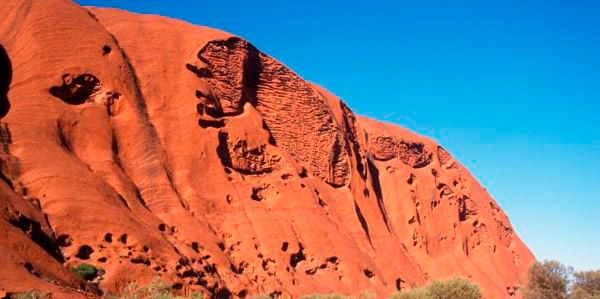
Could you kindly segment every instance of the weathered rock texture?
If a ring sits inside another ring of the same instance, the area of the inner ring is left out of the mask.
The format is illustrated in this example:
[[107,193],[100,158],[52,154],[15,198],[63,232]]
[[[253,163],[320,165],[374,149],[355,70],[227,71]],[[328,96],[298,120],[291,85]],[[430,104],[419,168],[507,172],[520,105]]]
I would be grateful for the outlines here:
[[[401,128],[357,116],[336,97],[303,79],[244,40],[223,32],[161,17],[137,15],[112,9],[82,8],[67,0],[3,0],[0,10],[0,117],[1,161],[0,204],[0,290],[12,292],[35,288],[53,293],[58,298],[117,293],[132,280],[143,284],[158,276],[183,293],[196,289],[220,298],[265,294],[288,296],[319,292],[357,294],[370,289],[380,296],[454,275],[464,275],[480,284],[488,298],[510,297],[514,286],[525,282],[525,270],[534,257],[514,232],[505,214],[468,172],[436,143]],[[98,288],[72,275],[68,269],[82,263],[92,264],[107,270]]]

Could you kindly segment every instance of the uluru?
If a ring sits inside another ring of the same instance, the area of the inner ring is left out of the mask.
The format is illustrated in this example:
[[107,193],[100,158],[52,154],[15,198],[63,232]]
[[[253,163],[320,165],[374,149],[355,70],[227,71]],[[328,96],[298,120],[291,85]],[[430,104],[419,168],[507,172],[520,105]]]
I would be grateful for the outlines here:
[[[346,103],[323,87],[307,81],[278,60],[262,52],[245,39],[222,31],[156,15],[144,15],[111,8],[82,7],[68,0],[3,0],[0,9],[0,166],[0,289],[5,295],[35,289],[51,294],[53,298],[94,298],[121,293],[129,283],[145,284],[159,278],[180,295],[198,291],[208,298],[251,298],[256,295],[289,298],[315,293],[358,295],[369,289],[379,298],[437,280],[460,276],[479,284],[484,298],[515,298],[517,287],[527,283],[527,268],[536,259],[514,230],[505,212],[469,172],[439,143],[399,126],[357,115]],[[83,278],[70,270],[86,263],[103,272]]]

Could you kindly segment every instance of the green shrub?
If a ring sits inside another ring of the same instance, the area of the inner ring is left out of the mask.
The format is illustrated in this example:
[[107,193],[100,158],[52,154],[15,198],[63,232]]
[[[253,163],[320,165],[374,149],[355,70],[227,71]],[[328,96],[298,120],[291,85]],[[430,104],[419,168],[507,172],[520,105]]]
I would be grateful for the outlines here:
[[481,294],[479,288],[477,285],[464,278],[456,277],[451,279],[443,281],[434,281],[425,286],[404,292],[397,293],[391,296],[390,299],[481,299]]
[[97,277],[101,277],[104,273],[104,270],[101,269],[89,264],[83,263],[71,269],[72,272],[82,279],[83,279],[87,281],[91,281],[97,278]]

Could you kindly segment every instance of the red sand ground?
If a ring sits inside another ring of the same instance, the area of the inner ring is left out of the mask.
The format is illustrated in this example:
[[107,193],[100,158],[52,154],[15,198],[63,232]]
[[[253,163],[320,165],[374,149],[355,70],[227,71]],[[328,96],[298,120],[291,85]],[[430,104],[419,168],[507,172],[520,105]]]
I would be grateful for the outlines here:
[[90,297],[95,287],[71,274],[68,268],[87,262],[107,270],[100,287],[105,294],[118,292],[131,281],[145,283],[158,276],[183,293],[198,290],[220,297],[268,294],[296,297],[300,294],[334,292],[354,295],[370,289],[381,296],[455,275],[466,276],[479,284],[488,298],[514,297],[514,286],[525,283],[525,272],[534,257],[514,232],[505,214],[469,172],[433,141],[399,127],[354,115],[342,101],[322,88],[307,82],[281,63],[261,52],[244,40],[224,32],[158,16],[137,15],[113,9],[83,8],[67,0],[3,0],[0,10],[0,88],[1,136],[0,229],[0,291],[13,292],[35,288],[50,292],[57,298]]

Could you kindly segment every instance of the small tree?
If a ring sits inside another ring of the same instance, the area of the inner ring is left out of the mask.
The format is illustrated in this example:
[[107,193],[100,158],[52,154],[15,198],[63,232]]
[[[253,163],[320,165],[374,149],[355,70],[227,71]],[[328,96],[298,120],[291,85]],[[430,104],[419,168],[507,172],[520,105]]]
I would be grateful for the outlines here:
[[556,261],[545,261],[543,262],[535,262],[530,268],[528,273],[529,277],[529,282],[523,293],[525,299],[566,299],[568,295],[569,278],[573,270]]
[[574,277],[572,291],[568,299],[600,299],[600,270],[595,271],[589,271],[575,272]]

